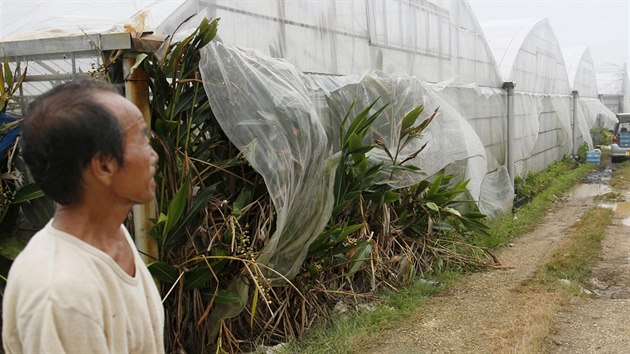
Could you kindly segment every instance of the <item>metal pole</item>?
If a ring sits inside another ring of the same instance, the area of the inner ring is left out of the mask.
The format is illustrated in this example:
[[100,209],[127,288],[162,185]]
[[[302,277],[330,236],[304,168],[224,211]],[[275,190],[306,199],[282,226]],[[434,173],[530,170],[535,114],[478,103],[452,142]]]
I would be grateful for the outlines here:
[[[132,73],[131,69],[136,61],[137,53],[128,52],[123,55],[123,71],[125,86],[125,97],[134,103],[144,116],[146,124],[150,129],[151,123],[149,97],[148,77],[140,65]],[[141,252],[142,259],[147,264],[158,259],[158,248],[157,241],[149,235],[149,231],[153,224],[150,219],[156,219],[156,199],[144,205],[137,205],[133,207],[134,234],[137,247]]]
[[573,107],[572,116],[572,155],[574,158],[577,154],[576,144],[577,134],[576,130],[577,128],[577,113],[578,95],[578,91],[575,90],[571,92],[572,98],[572,109]]
[[509,177],[514,182],[514,159],[514,130],[515,126],[514,117],[514,88],[515,84],[512,82],[504,82],[502,88],[506,91],[507,95],[507,129],[506,146],[507,144],[506,153],[506,163]]

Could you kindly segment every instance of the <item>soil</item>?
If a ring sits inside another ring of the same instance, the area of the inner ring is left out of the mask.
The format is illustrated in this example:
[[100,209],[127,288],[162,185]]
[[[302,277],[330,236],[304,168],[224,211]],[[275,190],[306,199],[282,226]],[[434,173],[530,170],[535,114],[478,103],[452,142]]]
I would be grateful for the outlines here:
[[[630,202],[619,202],[610,205],[615,211],[612,223],[607,229],[600,260],[589,278],[593,291],[585,296],[566,296],[558,300],[558,292],[540,291],[522,291],[524,283],[545,264],[555,249],[566,238],[566,231],[597,203],[594,196],[612,191],[607,184],[611,171],[607,170],[591,176],[565,196],[557,200],[552,210],[534,230],[513,241],[514,242],[496,253],[504,269],[471,274],[431,299],[399,327],[364,343],[358,353],[524,353],[538,352],[563,353],[617,353],[630,352],[630,321],[625,318],[630,311]],[[630,191],[614,191],[620,193],[630,200]]]

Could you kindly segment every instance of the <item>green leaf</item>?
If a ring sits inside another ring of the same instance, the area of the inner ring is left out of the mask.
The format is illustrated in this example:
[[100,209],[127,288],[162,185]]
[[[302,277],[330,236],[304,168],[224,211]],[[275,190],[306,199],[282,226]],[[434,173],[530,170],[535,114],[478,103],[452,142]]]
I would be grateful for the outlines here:
[[190,209],[186,214],[184,218],[167,236],[164,242],[169,243],[173,236],[179,234],[197,214],[202,207],[206,206],[209,200],[212,196],[216,189],[216,185],[213,185],[206,188],[198,194],[193,202],[193,205]]
[[443,208],[443,210],[451,214],[455,215],[459,217],[461,217],[461,213],[457,210],[449,207],[447,207]]
[[439,210],[439,206],[432,202],[427,202],[426,205],[428,208],[432,210],[438,212]]
[[174,267],[164,262],[158,261],[148,265],[149,270],[152,275],[161,281],[167,283],[175,283],[179,276],[179,271]]
[[259,290],[258,287],[254,287],[254,291],[252,303],[252,307],[250,319],[250,328],[254,329],[253,328],[253,324],[256,312],[258,301],[259,294]]
[[188,290],[199,288],[207,284],[213,277],[211,270],[204,266],[203,267],[187,272],[185,285],[185,289]]
[[23,187],[15,193],[15,197],[11,204],[17,204],[36,199],[41,197],[45,195],[45,194],[34,182]]
[[347,239],[348,236],[354,233],[359,230],[363,227],[363,224],[357,224],[349,226],[343,228],[340,233],[336,235],[333,239],[333,244],[337,244]]
[[131,66],[129,75],[135,71],[142,63],[148,56],[148,55],[144,53],[141,53],[137,55],[136,58],[134,65]]
[[13,85],[13,74],[10,68],[8,60],[8,56],[4,55],[4,82],[6,82],[9,88],[10,89]]
[[26,245],[26,241],[16,236],[11,236],[13,237],[8,237],[0,239],[0,255],[8,259],[13,260],[16,258],[19,253],[23,250]]
[[357,246],[357,250],[352,257],[353,262],[349,270],[348,276],[349,275],[353,274],[362,268],[364,264],[366,259],[370,256],[372,249],[372,244],[368,243],[361,245]]
[[387,204],[389,204],[399,200],[400,199],[400,195],[394,191],[388,190],[383,193],[382,203]]
[[423,111],[425,106],[421,105],[417,107],[416,107],[406,114],[402,121],[401,132],[405,131],[412,126]]
[[219,289],[218,293],[214,299],[215,303],[241,303],[240,297],[237,295],[224,290]]
[[183,213],[187,203],[187,199],[189,188],[190,183],[190,179],[186,178],[184,182],[176,193],[172,200],[170,201],[169,205],[163,234],[167,235],[177,224]]

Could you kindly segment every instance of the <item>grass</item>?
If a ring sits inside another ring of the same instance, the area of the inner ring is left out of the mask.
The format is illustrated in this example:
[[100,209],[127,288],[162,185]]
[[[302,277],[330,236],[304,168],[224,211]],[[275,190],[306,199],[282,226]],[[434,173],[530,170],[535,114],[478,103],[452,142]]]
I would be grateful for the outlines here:
[[[490,232],[490,237],[476,236],[472,242],[478,246],[493,249],[507,244],[510,240],[531,230],[543,217],[557,199],[560,196],[577,183],[582,177],[595,168],[591,165],[581,164],[576,168],[568,170],[564,169],[564,173],[558,174],[556,168],[552,169],[553,172],[545,171],[540,173],[537,180],[543,180],[548,187],[544,190],[536,195],[529,203],[513,212],[499,217],[489,222]],[[567,168],[569,167],[567,163],[563,162],[557,164],[567,164]]]
[[[374,311],[354,314],[344,318],[332,318],[327,325],[313,328],[299,343],[292,343],[283,349],[285,353],[338,353],[351,352],[363,342],[384,330],[397,327],[400,321],[414,313],[432,295],[447,288],[457,280],[460,275],[452,270],[432,275],[431,279],[439,281],[441,285],[437,287],[428,285],[424,282],[417,282],[414,286],[396,293],[385,294],[383,303],[376,307]],[[560,195],[569,189],[594,167],[590,165],[580,165],[576,168],[569,170],[569,162],[562,162],[567,167],[554,166],[550,172],[542,172],[535,183],[545,183],[548,187],[537,195],[526,205],[515,212],[496,219],[490,222],[490,237],[478,237],[473,240],[476,245],[488,248],[495,248],[506,244],[512,239],[528,231],[539,222]],[[556,307],[557,301],[548,302],[550,296],[540,292],[524,293],[519,301],[523,310],[521,316],[515,318],[514,323],[506,328],[506,333],[499,337],[497,352],[502,352],[501,348],[512,350],[515,346],[514,339],[517,333],[521,333],[520,342],[516,347],[523,348],[523,352],[530,352],[529,343],[541,342],[550,331],[553,311]],[[527,332],[527,338],[521,334]]]
[[537,275],[537,280],[547,284],[556,283],[560,280],[568,280],[572,283],[578,284],[583,282],[584,278],[590,273],[592,266],[596,263],[601,250],[601,242],[605,236],[605,229],[611,222],[613,211],[608,208],[595,207],[583,216],[580,221],[573,226],[569,232],[569,238],[554,253],[551,260],[546,264],[544,269]]
[[331,318],[327,325],[313,328],[300,343],[291,343],[280,353],[350,353],[357,344],[379,332],[396,327],[401,321],[423,304],[425,300],[439,291],[448,287],[458,279],[459,273],[445,271],[420,281],[415,282],[413,286],[383,295],[383,301],[371,311],[355,313],[345,316],[338,316]]
[[618,169],[613,176],[609,184],[610,186],[614,188],[623,190],[630,189],[630,162],[625,162],[620,164]]

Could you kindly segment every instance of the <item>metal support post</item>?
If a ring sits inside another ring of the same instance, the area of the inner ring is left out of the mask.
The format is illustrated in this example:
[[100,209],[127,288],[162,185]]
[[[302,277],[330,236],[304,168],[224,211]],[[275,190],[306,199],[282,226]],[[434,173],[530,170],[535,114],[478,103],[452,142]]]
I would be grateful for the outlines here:
[[577,130],[576,132],[577,126],[577,115],[578,95],[578,91],[575,90],[571,92],[572,98],[572,155],[574,158],[577,154],[576,142],[577,136]]
[[515,84],[512,82],[504,82],[502,88],[506,91],[507,95],[507,129],[506,146],[507,144],[506,153],[506,165],[510,179],[513,181],[515,176],[514,175],[514,134],[515,125],[514,116],[514,90]]

